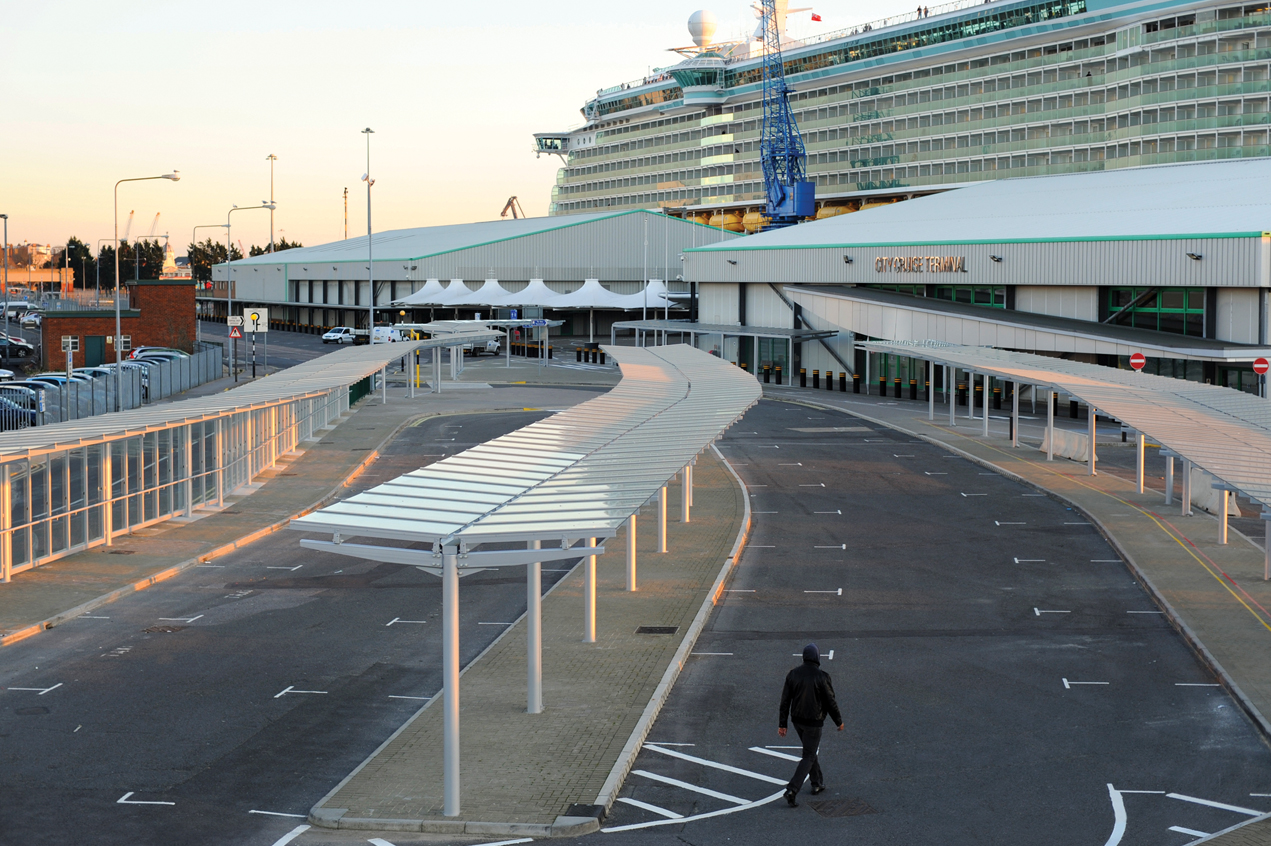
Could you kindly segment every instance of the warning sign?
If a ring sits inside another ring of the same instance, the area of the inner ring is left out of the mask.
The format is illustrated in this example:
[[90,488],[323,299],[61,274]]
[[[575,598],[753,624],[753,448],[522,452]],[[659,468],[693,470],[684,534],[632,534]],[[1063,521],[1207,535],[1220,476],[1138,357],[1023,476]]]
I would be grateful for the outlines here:
[[242,332],[238,326],[231,326],[229,329],[229,339],[242,339],[243,337]]

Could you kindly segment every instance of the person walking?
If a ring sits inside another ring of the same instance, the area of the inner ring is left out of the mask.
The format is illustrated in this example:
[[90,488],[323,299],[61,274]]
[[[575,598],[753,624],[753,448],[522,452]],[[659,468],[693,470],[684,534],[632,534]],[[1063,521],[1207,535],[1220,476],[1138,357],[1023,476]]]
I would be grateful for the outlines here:
[[807,644],[802,653],[803,663],[789,672],[785,680],[780,703],[778,736],[786,737],[788,722],[792,722],[802,744],[802,756],[793,776],[786,786],[784,797],[791,807],[798,807],[796,797],[805,779],[810,776],[812,796],[826,790],[822,771],[818,759],[818,749],[826,716],[831,718],[839,731],[843,731],[844,725],[836,700],[829,674],[820,669],[819,650],[815,644]]

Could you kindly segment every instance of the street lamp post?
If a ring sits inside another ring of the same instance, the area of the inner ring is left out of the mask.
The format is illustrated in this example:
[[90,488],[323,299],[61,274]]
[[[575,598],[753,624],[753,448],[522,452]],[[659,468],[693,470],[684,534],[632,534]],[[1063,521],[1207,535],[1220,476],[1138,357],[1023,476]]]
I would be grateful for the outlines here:
[[125,182],[165,179],[172,181],[179,181],[180,177],[179,171],[175,171],[158,176],[124,179],[117,182],[114,188],[114,232],[116,247],[114,254],[115,276],[115,309],[116,323],[114,341],[116,356],[115,378],[116,384],[116,411],[121,411],[122,363],[120,336],[121,332],[120,294],[120,277],[118,239],[118,186]]
[[370,305],[369,318],[369,344],[375,344],[374,330],[375,326],[374,316],[376,295],[373,270],[372,225],[371,206],[371,189],[375,181],[370,176],[370,135],[375,132],[369,127],[361,131],[366,135],[367,147],[367,169],[362,178],[366,182],[368,202],[367,210],[368,246],[368,270]]
[[[274,163],[277,159],[276,155],[272,154],[267,155],[267,159],[270,163],[270,169],[271,173],[270,184],[271,188],[269,201],[271,205],[274,204]],[[270,244],[269,251],[271,254],[275,251],[274,238],[274,219],[273,210],[271,207],[270,222]]]
[[[227,222],[225,226],[227,233],[227,316],[232,315],[233,288],[232,267],[232,221],[231,216],[234,211],[257,209],[268,209],[272,212],[277,206],[271,202],[263,202],[258,206],[240,208],[234,205],[227,213]],[[235,382],[238,382],[236,351],[237,347],[236,340],[231,338],[231,358],[230,362]]]
[[8,317],[9,312],[8,291],[8,255],[7,224],[9,215],[5,214],[0,214],[0,220],[3,220],[3,281],[4,317],[4,335],[6,343],[6,352],[9,352],[8,341],[9,336]]
[[[192,245],[197,248],[197,230],[201,228],[226,228],[228,224],[213,224],[211,225],[196,225],[192,230]],[[201,328],[198,316],[196,314],[196,338],[201,341]],[[191,259],[187,257],[189,263],[192,280],[194,273],[194,268]],[[211,260],[209,255],[209,277],[211,272]]]

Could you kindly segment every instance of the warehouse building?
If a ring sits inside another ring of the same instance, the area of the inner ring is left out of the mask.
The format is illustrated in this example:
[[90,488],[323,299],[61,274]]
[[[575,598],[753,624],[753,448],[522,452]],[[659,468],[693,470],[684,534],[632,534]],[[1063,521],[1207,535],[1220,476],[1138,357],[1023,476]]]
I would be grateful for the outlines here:
[[[1271,354],[1268,339],[1268,290],[1271,286],[1271,206],[1265,191],[1271,180],[1271,161],[1263,159],[1175,165],[996,181],[686,251],[685,272],[700,288],[700,320],[705,323],[838,331],[831,340],[765,346],[735,338],[724,355],[748,367],[863,372],[866,366],[853,341],[864,338],[985,345],[1123,366],[1135,351],[1149,357],[1148,371],[1256,391],[1262,390],[1251,363]],[[884,362],[870,362],[876,375]]]

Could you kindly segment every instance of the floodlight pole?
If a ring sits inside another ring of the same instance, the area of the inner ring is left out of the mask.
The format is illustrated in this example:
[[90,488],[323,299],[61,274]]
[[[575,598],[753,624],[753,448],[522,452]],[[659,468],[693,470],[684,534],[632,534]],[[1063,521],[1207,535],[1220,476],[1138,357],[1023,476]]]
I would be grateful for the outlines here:
[[374,181],[370,176],[370,135],[375,132],[369,127],[361,132],[366,136],[367,148],[367,169],[363,179],[367,184],[367,221],[368,243],[368,273],[370,302],[369,307],[369,344],[375,344],[374,330],[375,326],[374,316],[376,295],[373,270],[372,200],[371,191]]
[[7,230],[8,214],[0,214],[0,220],[3,220],[3,277],[2,281],[3,289],[4,311],[4,334],[6,345],[6,353],[11,353],[7,345],[9,336],[8,317],[9,312],[8,291],[8,249]]
[[[227,222],[225,226],[227,233],[227,318],[232,315],[233,289],[232,264],[232,252],[233,248],[232,235],[232,221],[231,216],[234,211],[256,209],[268,209],[272,212],[276,205],[271,202],[256,206],[240,208],[236,206],[232,207],[227,214]],[[231,354],[230,363],[235,382],[238,382],[237,361],[237,348],[236,339],[231,338]]]
[[444,725],[443,754],[444,763],[443,814],[448,817],[457,817],[460,813],[460,743],[459,700],[459,619],[458,596],[458,548],[452,544],[443,548],[442,596],[443,614],[443,721]]

